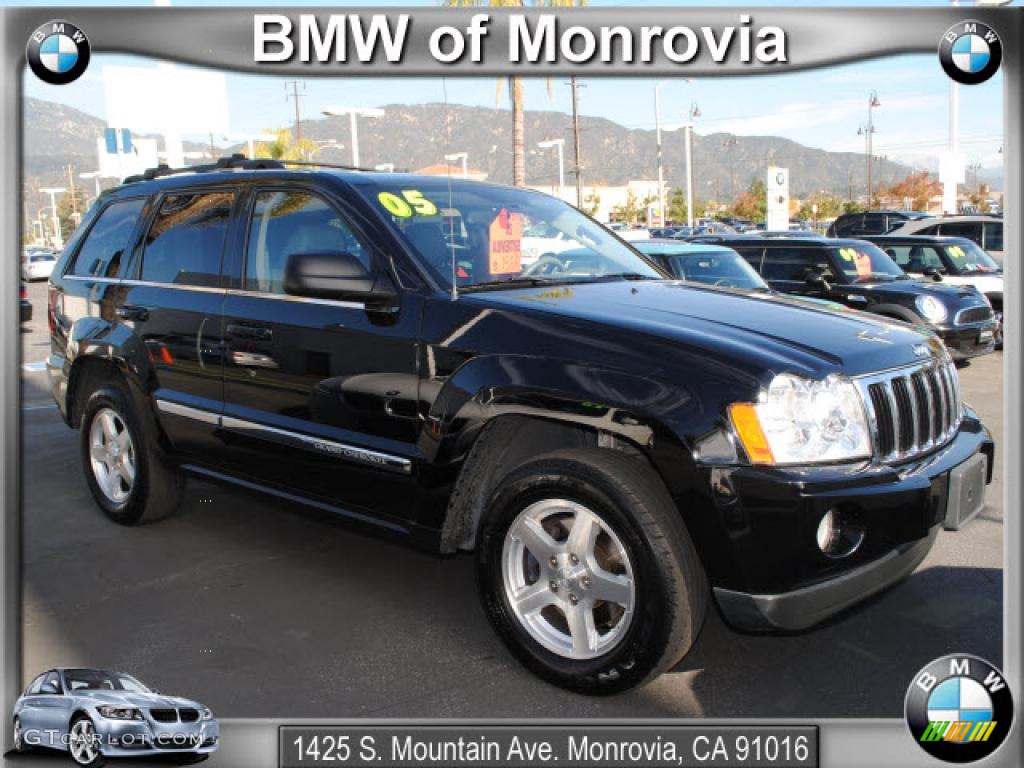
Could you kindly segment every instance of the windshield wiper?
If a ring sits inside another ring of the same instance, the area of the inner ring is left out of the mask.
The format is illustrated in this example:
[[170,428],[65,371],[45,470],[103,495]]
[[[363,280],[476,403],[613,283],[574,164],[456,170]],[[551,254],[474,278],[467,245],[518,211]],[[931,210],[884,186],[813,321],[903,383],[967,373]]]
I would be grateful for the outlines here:
[[580,279],[586,281],[611,281],[615,280],[638,281],[656,280],[667,279],[655,276],[629,272],[613,273],[585,277],[580,275]]
[[523,276],[519,277],[500,280],[492,280],[458,287],[460,293],[465,293],[477,291],[511,289],[525,287],[545,286],[564,282],[556,279],[532,276]]

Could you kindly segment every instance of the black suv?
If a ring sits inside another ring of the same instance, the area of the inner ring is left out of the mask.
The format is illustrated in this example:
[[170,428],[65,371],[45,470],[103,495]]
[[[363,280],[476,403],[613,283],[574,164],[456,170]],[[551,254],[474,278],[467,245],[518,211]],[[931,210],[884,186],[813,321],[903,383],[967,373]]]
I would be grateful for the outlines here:
[[824,238],[819,236],[779,237],[767,238],[755,236],[705,236],[692,241],[725,245],[739,252],[774,290],[786,293],[827,300],[922,327],[935,333],[942,339],[953,358],[958,361],[993,352],[997,325],[992,307],[980,291],[971,286],[939,283],[929,279],[912,279],[885,252],[867,241]]
[[[234,159],[187,174],[159,170],[101,195],[69,243],[52,278],[48,308],[53,340],[48,365],[56,400],[68,424],[79,429],[84,476],[100,508],[118,524],[137,524],[176,510],[187,473],[293,500],[440,553],[474,550],[482,605],[499,635],[523,662],[550,681],[582,692],[607,693],[638,685],[676,664],[698,636],[712,594],[731,623],[750,629],[804,629],[909,574],[929,551],[942,525],[954,528],[981,509],[995,446],[974,412],[962,402],[955,368],[936,337],[903,324],[715,288],[674,283],[623,241],[563,202],[531,191],[439,177],[288,168]],[[532,226],[550,226],[578,243],[572,256],[546,255],[526,264],[519,239]]]
[[884,234],[902,225],[906,222],[929,218],[929,214],[913,211],[879,210],[840,215],[828,228],[827,233],[828,237],[853,238],[869,235],[879,235]]

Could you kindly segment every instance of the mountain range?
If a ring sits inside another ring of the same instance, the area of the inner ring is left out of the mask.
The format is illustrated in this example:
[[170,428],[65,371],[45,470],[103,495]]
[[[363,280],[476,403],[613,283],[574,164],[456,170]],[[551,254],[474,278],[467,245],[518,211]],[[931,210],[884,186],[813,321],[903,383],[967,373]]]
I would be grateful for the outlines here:
[[[469,167],[486,173],[490,181],[512,182],[511,113],[503,109],[437,104],[384,106],[384,118],[359,120],[359,141],[362,166],[392,163],[400,170],[412,170],[443,163],[445,155],[467,151]],[[693,133],[694,191],[698,199],[730,199],[756,179],[764,179],[769,164],[790,168],[791,195],[802,198],[823,190],[843,198],[865,194],[866,162],[863,153],[829,152],[775,136],[739,136],[721,133]],[[67,165],[72,165],[76,174],[96,169],[96,141],[106,125],[101,119],[65,105],[27,98],[24,111],[23,176],[27,190],[50,185],[67,186]],[[580,131],[584,184],[624,185],[629,179],[652,179],[657,177],[657,144],[654,130],[630,129],[604,118],[580,116]],[[558,175],[557,150],[537,148],[538,141],[564,138],[565,184],[574,185],[572,117],[560,112],[527,110],[525,117],[528,185],[555,185]],[[301,136],[320,142],[335,141],[345,148],[324,144],[316,155],[319,160],[344,164],[351,161],[348,117],[320,117],[301,121]],[[662,131],[663,159],[666,184],[673,187],[685,186],[684,132],[680,129]],[[910,166],[877,158],[873,170],[875,185],[901,180],[913,170]],[[210,145],[186,141],[185,151],[210,151]],[[239,146],[214,148],[220,154],[245,150]]]

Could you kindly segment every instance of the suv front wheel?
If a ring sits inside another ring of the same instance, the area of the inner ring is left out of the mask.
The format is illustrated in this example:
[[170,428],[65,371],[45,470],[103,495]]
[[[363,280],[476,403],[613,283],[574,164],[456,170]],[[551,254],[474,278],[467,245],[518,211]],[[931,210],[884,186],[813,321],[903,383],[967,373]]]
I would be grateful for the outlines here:
[[177,509],[183,493],[184,479],[180,472],[166,463],[160,456],[156,447],[155,425],[147,428],[132,406],[129,394],[120,383],[109,382],[103,384],[90,394],[84,408],[80,431],[80,447],[83,466],[90,490],[97,503],[112,520],[122,525],[132,525],[161,519]]
[[502,640],[527,667],[554,684],[587,694],[611,694],[643,684],[675,665],[689,651],[704,621],[708,594],[707,580],[685,525],[659,477],[644,461],[622,453],[597,448],[553,452],[521,466],[503,481],[495,493],[480,533],[477,551],[477,578],[484,609]]

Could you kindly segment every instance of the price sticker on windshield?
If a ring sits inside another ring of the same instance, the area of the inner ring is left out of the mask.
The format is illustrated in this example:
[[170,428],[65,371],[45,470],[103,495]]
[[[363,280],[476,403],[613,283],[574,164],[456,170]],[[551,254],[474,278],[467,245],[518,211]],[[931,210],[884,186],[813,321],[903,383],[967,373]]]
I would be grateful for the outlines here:
[[871,259],[869,255],[861,250],[851,249],[853,252],[853,258],[858,277],[871,277],[873,270]]
[[427,216],[434,216],[438,214],[438,208],[418,190],[401,190],[401,195],[391,192],[380,192],[377,199],[385,209],[397,218],[409,218],[414,215]]
[[839,252],[842,259],[849,262],[854,260],[855,253],[854,249],[847,247],[842,247]]
[[965,253],[962,247],[956,245],[949,247],[948,252],[952,257],[957,259],[961,259],[965,257]]
[[522,215],[503,208],[489,227],[489,270],[492,275],[519,274],[522,268],[521,264],[522,260],[521,244],[523,227]]

